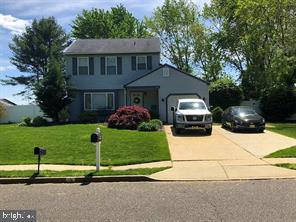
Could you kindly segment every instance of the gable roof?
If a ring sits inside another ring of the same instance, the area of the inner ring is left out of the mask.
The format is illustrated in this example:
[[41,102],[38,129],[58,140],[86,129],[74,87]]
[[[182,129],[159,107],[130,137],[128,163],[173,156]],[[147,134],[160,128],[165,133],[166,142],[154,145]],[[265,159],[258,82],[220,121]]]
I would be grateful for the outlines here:
[[145,77],[162,68],[166,66],[167,67],[171,68],[181,73],[182,74],[186,75],[202,82],[206,83],[208,85],[210,84],[206,81],[202,79],[188,73],[184,72],[181,70],[173,66],[166,63],[165,64],[161,64],[161,66],[140,77],[124,85],[124,87],[128,87],[128,85],[137,81]]
[[0,102],[6,105],[13,106],[18,105],[9,100],[4,98],[2,98],[1,100],[0,98]]
[[143,39],[78,39],[74,41],[71,45],[64,50],[64,54],[68,55],[87,54],[118,54],[141,53],[160,53],[160,42],[159,38],[151,38],[147,39],[141,38]]

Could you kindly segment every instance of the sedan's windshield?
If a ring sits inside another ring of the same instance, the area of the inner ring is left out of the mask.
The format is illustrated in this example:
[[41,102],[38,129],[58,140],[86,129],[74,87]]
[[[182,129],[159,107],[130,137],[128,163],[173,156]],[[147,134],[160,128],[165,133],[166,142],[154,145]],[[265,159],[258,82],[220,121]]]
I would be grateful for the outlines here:
[[241,108],[237,108],[233,110],[235,116],[236,115],[244,116],[249,115],[253,115],[257,113],[252,109],[247,107],[239,107]]
[[179,106],[179,110],[191,110],[202,109],[206,109],[206,105],[205,107],[204,103],[200,102],[181,102]]

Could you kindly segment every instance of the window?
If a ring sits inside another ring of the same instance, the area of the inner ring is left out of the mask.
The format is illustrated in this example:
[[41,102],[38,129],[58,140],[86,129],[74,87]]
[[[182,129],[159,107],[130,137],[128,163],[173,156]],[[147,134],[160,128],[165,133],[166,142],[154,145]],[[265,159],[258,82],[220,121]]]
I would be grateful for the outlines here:
[[117,57],[113,56],[111,57],[106,57],[106,72],[108,75],[112,75],[117,74],[116,69],[117,71]]
[[87,110],[106,110],[106,109],[110,110],[114,110],[115,106],[114,101],[114,93],[112,92],[99,92],[97,93],[85,93],[84,96],[84,109]]
[[89,73],[89,64],[88,57],[79,57],[78,60],[78,74],[81,75],[88,75]]
[[147,58],[146,56],[137,56],[137,69],[140,70],[144,70],[146,69],[147,61],[146,62]]

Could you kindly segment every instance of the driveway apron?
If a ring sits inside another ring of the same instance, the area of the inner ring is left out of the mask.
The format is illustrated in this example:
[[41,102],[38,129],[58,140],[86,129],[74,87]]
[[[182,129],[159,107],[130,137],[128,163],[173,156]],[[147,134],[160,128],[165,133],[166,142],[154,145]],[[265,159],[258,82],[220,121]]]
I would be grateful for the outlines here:
[[213,126],[213,132],[211,136],[207,136],[201,131],[190,131],[183,134],[175,134],[171,126],[164,126],[168,141],[173,165],[172,168],[152,175],[153,178],[163,180],[219,180],[242,179],[286,178],[292,178],[296,177],[296,171],[286,169],[273,166],[267,162],[259,158],[276,150],[284,148],[291,145],[296,145],[296,140],[267,131],[261,134],[237,133],[230,132],[218,126]]

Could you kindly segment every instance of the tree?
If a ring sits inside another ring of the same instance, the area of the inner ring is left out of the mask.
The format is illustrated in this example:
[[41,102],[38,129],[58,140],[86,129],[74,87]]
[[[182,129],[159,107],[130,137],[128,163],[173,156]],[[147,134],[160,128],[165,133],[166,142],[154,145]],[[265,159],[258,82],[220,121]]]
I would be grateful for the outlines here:
[[162,55],[166,58],[172,63],[185,72],[192,73],[192,65],[194,58],[194,50],[195,38],[197,34],[203,31],[203,27],[199,21],[199,16],[196,5],[189,1],[185,0],[166,0],[162,6],[155,9],[151,18],[145,18],[145,23],[152,33],[156,35],[160,38],[162,49]]
[[216,81],[211,83],[209,88],[210,100],[210,104],[215,107],[220,107],[224,110],[230,106],[240,105],[240,103],[242,99],[242,91],[240,87],[229,77],[225,77],[220,79]]
[[73,37],[82,39],[89,38],[134,38],[145,37],[150,36],[145,27],[143,23],[137,19],[121,4],[112,8],[109,12],[101,9],[83,10],[81,15],[78,15],[73,22],[72,29],[72,33]]
[[272,86],[284,83],[290,86],[295,83],[295,37],[296,7],[294,0],[213,0],[209,6],[205,7],[205,14],[212,23],[215,28],[215,37],[223,53],[225,60],[239,71],[245,96],[250,97],[256,97],[260,96],[263,90]]
[[197,66],[201,69],[201,78],[210,83],[216,81],[224,76],[223,69],[224,67],[222,54],[214,35],[213,35],[211,30],[209,29],[204,28],[201,32],[197,34],[195,38],[194,51],[194,61]]
[[69,84],[68,80],[63,72],[62,66],[60,62],[51,58],[47,73],[42,80],[37,83],[35,87],[34,94],[36,97],[36,101],[37,103],[45,114],[56,122],[59,122],[60,118],[60,112],[68,105],[72,102],[71,88]]
[[46,74],[49,61],[50,58],[54,58],[57,60],[62,60],[62,51],[66,46],[67,38],[68,38],[61,26],[59,26],[53,16],[48,18],[43,18],[39,20],[34,20],[31,26],[27,26],[24,33],[14,36],[12,42],[9,46],[12,51],[13,55],[11,58],[11,63],[17,67],[20,72],[25,72],[26,74],[14,77],[10,77],[6,80],[2,80],[2,83],[9,85],[21,85],[25,86],[25,90],[19,93],[20,95],[31,94],[31,92],[34,88],[35,83],[40,81]]

